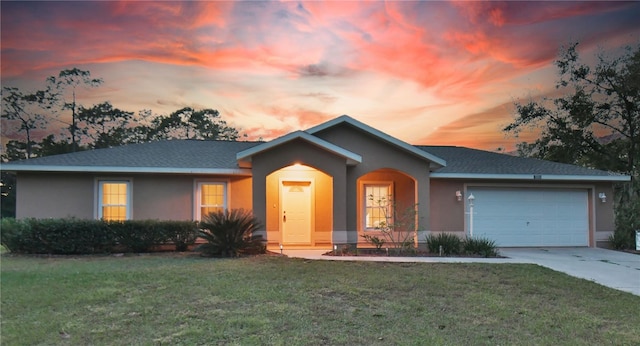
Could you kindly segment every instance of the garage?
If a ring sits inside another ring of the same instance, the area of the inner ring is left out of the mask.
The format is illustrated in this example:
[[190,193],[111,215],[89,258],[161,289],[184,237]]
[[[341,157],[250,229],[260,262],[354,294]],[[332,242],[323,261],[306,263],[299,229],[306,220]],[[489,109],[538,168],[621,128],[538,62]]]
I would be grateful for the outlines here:
[[[524,188],[468,187],[467,194],[474,194],[473,231],[474,237],[479,236],[488,238],[495,241],[498,246],[505,247],[566,246],[589,246],[589,238],[588,189]],[[467,214],[467,231],[469,231],[470,220]]]

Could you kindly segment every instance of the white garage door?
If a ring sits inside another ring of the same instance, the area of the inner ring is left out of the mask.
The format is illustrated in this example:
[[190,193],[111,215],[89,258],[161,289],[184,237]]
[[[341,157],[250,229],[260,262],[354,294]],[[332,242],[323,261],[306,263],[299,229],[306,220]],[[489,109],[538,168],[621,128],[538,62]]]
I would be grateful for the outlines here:
[[588,195],[587,190],[577,189],[542,189],[486,188],[474,187],[468,189],[468,193],[473,193],[475,200],[474,205],[473,232],[474,236],[483,236],[495,241],[498,246],[508,247],[545,246],[588,246]]

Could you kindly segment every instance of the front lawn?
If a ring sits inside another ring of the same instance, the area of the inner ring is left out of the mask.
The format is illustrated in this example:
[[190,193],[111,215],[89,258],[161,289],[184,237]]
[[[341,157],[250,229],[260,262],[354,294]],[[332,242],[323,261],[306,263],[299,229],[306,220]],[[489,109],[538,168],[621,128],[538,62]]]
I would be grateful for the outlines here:
[[12,256],[4,254],[1,260],[1,345],[8,345],[124,345],[155,344],[319,345],[502,344],[554,345],[561,344],[640,344],[640,297],[608,288],[533,265],[507,264],[426,264],[314,261],[267,256],[232,259],[214,259],[180,255],[146,255],[58,258]]

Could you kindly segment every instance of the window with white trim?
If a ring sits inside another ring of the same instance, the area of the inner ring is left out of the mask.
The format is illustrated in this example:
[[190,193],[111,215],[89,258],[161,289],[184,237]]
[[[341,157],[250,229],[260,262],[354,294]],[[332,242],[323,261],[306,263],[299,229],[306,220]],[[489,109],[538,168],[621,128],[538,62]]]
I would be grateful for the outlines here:
[[374,230],[379,229],[388,225],[391,223],[392,213],[392,183],[372,183],[372,184],[363,184],[364,200],[364,226],[365,230]]
[[130,219],[131,195],[131,182],[128,180],[98,180],[98,208],[97,213],[98,219],[109,221],[121,221]]
[[223,211],[223,210],[227,209],[227,184],[224,182],[197,182],[196,201],[196,220],[201,220],[206,215],[213,212]]

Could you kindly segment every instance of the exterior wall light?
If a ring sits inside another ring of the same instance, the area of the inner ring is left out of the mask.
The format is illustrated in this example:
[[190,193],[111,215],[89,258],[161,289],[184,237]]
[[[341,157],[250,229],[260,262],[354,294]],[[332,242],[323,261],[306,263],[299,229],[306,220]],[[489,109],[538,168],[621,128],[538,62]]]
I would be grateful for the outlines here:
[[456,197],[458,202],[462,201],[462,194],[460,190],[457,190],[455,194]]
[[604,192],[600,192],[598,196],[602,203],[605,203],[606,201],[607,196],[606,195]]

